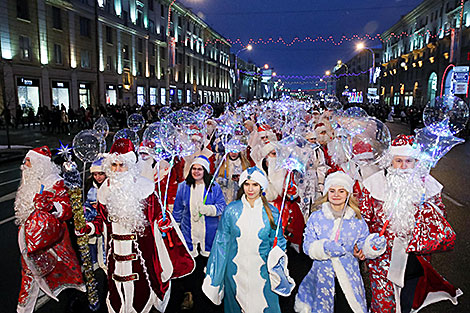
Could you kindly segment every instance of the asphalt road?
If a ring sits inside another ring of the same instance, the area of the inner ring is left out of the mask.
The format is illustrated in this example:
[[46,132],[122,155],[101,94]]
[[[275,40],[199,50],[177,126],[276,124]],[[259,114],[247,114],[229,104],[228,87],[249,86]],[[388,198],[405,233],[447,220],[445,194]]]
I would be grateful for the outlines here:
[[[467,142],[452,149],[438,164],[431,172],[444,186],[443,200],[447,208],[449,221],[458,235],[454,251],[433,255],[432,263],[439,273],[465,293],[459,299],[459,303],[456,307],[447,301],[434,304],[420,312],[427,313],[450,313],[470,312],[470,299],[467,293],[470,293],[470,277],[468,264],[470,264],[470,228],[469,219],[466,211],[470,204],[470,198],[468,184],[470,177],[470,143]],[[20,257],[17,242],[17,228],[12,218],[15,193],[19,184],[21,172],[19,168],[23,151],[19,151],[17,160],[0,161],[0,240],[3,257],[0,258],[0,267],[2,271],[2,279],[0,279],[0,312],[15,312],[20,285]],[[61,294],[59,303],[52,300],[48,302],[37,311],[50,313],[61,312],[88,312],[84,296],[72,291],[68,291]],[[37,146],[48,143],[57,147],[59,138],[64,142],[70,142],[73,136],[61,135],[43,135],[37,130],[18,130],[13,132],[14,144]],[[298,285],[309,270],[311,262],[305,255],[298,255],[292,251],[288,251],[290,272]],[[408,134],[408,126],[396,123],[388,125],[393,136],[399,133]],[[281,299],[282,312],[293,312],[294,295],[285,299]],[[4,134],[5,130],[0,130],[0,145],[4,145],[6,141]]]

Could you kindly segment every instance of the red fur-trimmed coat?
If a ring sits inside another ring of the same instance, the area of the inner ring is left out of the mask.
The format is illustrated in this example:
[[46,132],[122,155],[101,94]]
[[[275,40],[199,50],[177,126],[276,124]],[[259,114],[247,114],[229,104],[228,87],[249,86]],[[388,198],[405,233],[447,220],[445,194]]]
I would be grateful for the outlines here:
[[[371,312],[381,313],[396,312],[396,306],[394,290],[394,285],[387,277],[390,264],[395,235],[387,228],[384,234],[387,240],[387,247],[385,252],[380,256],[375,259],[367,260],[372,292]],[[430,262],[430,255],[416,255],[416,256],[424,271],[424,275],[420,277],[414,296],[413,309],[419,309],[431,303],[443,300],[449,300],[456,304],[456,298],[462,293],[443,278],[432,266]],[[370,233],[380,233],[387,218],[383,208],[383,201],[373,198],[374,191],[369,191],[366,187],[371,185],[366,179],[365,186],[362,191],[362,196],[360,202],[361,214],[368,225]],[[424,206],[431,204],[439,209],[444,217],[446,217],[445,208],[442,202],[440,193],[441,185],[431,177],[429,177],[427,186],[434,190],[427,190],[427,199]],[[380,172],[371,176],[373,180],[384,173]],[[437,297],[433,292],[441,292]],[[377,188],[385,188],[384,184]],[[426,299],[434,302],[424,302]],[[403,263],[403,268],[407,265]],[[431,223],[433,221],[425,221]]]
[[[18,241],[21,253],[22,275],[21,287],[18,301],[17,312],[33,312],[35,304],[39,294],[39,288],[50,297],[58,301],[57,297],[62,290],[69,288],[74,288],[85,292],[85,288],[81,271],[76,254],[72,247],[69,235],[65,221],[71,218],[72,214],[68,190],[64,185],[63,180],[59,179],[49,188],[45,187],[42,196],[37,196],[35,206],[50,211],[57,211],[56,217],[63,229],[63,234],[61,238],[57,238],[49,233],[42,234],[41,237],[36,237],[34,241],[26,241],[26,233],[32,229],[24,226],[27,223],[41,223],[41,221],[36,221],[30,220],[35,216],[33,211],[27,221],[19,226],[19,230]],[[32,267],[41,268],[47,267],[47,262],[50,262],[51,258],[55,259],[55,265],[51,271],[42,277],[35,277],[32,272]],[[30,245],[44,245],[44,241],[54,243],[50,248],[30,254],[27,251]]]
[[[169,298],[169,279],[184,276],[192,272],[195,265],[194,261],[182,240],[182,236],[177,225],[172,220],[171,215],[168,211],[164,222],[162,218],[162,209],[152,191],[145,192],[148,196],[145,200],[144,214],[148,222],[142,234],[127,231],[125,235],[130,235],[134,238],[129,241],[115,236],[123,234],[123,228],[117,224],[110,221],[108,217],[108,211],[105,205],[99,203],[97,216],[93,222],[92,233],[101,234],[105,237],[106,246],[108,282],[108,312],[119,312],[133,309],[137,312],[148,312],[154,307],[163,313]],[[133,286],[132,291],[126,297],[126,293],[121,291],[122,286],[131,282]],[[133,256],[132,260],[121,261],[123,254],[116,249],[127,250],[127,256]],[[105,199],[106,185],[106,180],[103,189],[98,192],[98,201]],[[134,274],[138,275],[124,283],[117,275],[129,277]],[[166,234],[162,235],[166,230]]]

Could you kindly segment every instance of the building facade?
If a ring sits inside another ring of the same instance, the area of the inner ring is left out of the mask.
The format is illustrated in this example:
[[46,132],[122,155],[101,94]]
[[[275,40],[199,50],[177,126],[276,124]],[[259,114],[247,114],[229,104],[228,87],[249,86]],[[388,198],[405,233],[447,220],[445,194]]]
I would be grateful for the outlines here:
[[351,104],[358,103],[374,103],[378,102],[377,95],[380,88],[381,58],[382,49],[378,48],[367,48],[360,51],[353,57],[345,63],[339,61],[332,71],[335,76],[328,79],[335,82],[334,87],[336,91],[336,95],[342,102]]
[[[381,89],[380,94],[386,105],[406,107],[412,106],[422,108],[441,94],[448,94],[451,85],[450,80],[455,65],[469,65],[470,55],[470,15],[470,1],[464,1],[463,8],[460,0],[425,0],[402,19],[381,35],[385,40],[382,58],[383,68],[381,79]],[[468,95],[461,95],[468,103]]]
[[[0,47],[1,51],[0,82],[4,95],[2,104],[13,112],[17,104],[35,111],[41,106],[63,106],[73,109],[121,104],[131,106],[148,104],[153,105],[163,105],[168,102],[182,105],[186,103],[221,103],[230,101],[232,85],[230,77],[230,43],[188,9],[178,3],[172,4],[170,20],[168,14],[171,0],[5,0],[0,3]],[[167,37],[168,19],[170,23]]]

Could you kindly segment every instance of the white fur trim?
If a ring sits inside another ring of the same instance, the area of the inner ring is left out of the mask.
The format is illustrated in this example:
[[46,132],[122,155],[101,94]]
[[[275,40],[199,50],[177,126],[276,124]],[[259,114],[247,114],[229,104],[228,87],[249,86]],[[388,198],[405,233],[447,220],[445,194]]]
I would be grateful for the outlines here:
[[404,145],[400,146],[392,146],[390,147],[390,151],[389,153],[393,156],[399,156],[416,157],[418,153],[417,149],[414,148],[410,145]]
[[326,239],[320,239],[322,240],[313,241],[308,250],[308,254],[311,259],[316,260],[324,260],[331,259],[329,255],[325,253],[324,248],[324,243],[328,240]]
[[407,245],[408,247],[408,242],[404,242],[396,236],[393,243],[392,253],[391,253],[390,264],[387,275],[387,279],[402,289],[404,286],[404,278],[407,261],[408,257],[408,253],[406,253]]
[[37,159],[42,158],[42,159],[51,161],[51,158],[47,156],[37,152],[33,150],[29,150],[26,155],[25,158],[30,158],[30,160],[35,159]]
[[173,265],[171,261],[170,257],[163,240],[162,235],[158,227],[158,223],[156,220],[154,223],[154,236],[158,254],[158,258],[162,268],[161,278],[163,283],[164,282],[168,281],[171,277],[173,273]]
[[90,222],[86,222],[86,225],[90,226],[90,232],[87,234],[90,236],[95,234],[96,233],[96,229],[94,224]]
[[235,225],[240,229],[240,236],[236,238],[238,249],[237,253],[233,259],[233,263],[237,266],[237,272],[233,275],[233,279],[237,287],[235,297],[244,312],[263,312],[268,306],[263,290],[267,280],[261,276],[261,269],[265,262],[259,254],[259,248],[261,244],[261,240],[258,233],[265,228],[263,217],[263,204],[260,198],[256,199],[253,207],[249,205],[245,197],[242,197],[243,210]]
[[385,245],[382,249],[378,250],[374,250],[372,246],[373,246],[372,242],[371,241],[374,237],[371,233],[366,239],[363,247],[362,248],[365,258],[370,259],[374,259],[379,256],[383,254],[385,251],[387,246]]
[[463,292],[459,289],[457,289],[455,298],[454,296],[453,298],[449,293],[443,291],[433,292],[428,293],[428,294],[422,305],[417,309],[416,310],[412,309],[410,313],[415,313],[419,311],[430,304],[445,300],[450,300],[453,304],[457,306],[458,302],[457,298],[462,295],[463,295]]
[[349,175],[340,171],[337,171],[327,176],[324,185],[325,189],[324,187],[323,195],[326,195],[330,187],[338,186],[342,187],[348,191],[348,193],[351,193],[353,189],[354,181]]
[[[156,302],[154,306],[159,312],[165,312],[167,306],[169,302],[171,291],[171,280],[169,283],[169,287],[164,296],[163,300],[160,300],[155,294],[156,301],[154,302]],[[154,294],[153,290],[152,293],[153,294]]]
[[210,172],[210,163],[206,160],[204,158],[196,157],[191,164],[191,168],[194,164],[198,164],[202,166],[204,167],[209,174]]
[[[321,209],[326,219],[335,219],[332,212],[331,211],[332,209],[329,202],[324,202]],[[355,212],[354,211],[351,207],[347,206],[346,211],[344,215],[344,219],[350,219],[354,217],[355,216]],[[333,231],[336,232],[336,231],[337,230]]]
[[341,288],[350,307],[353,312],[358,313],[362,313],[364,312],[360,303],[356,299],[351,283],[349,279],[349,276],[342,265],[341,261],[337,258],[331,258],[332,264],[337,278]]
[[179,224],[177,223],[176,222],[173,217],[172,214],[167,214],[167,215],[171,220],[173,226],[180,240],[183,244],[186,250],[193,260],[194,264],[194,266],[190,273],[186,274],[187,275],[180,276],[180,278],[183,277],[187,276],[191,274],[192,274],[195,269],[196,265],[196,263],[192,255],[191,255],[186,242],[180,228]]
[[224,296],[224,290],[223,286],[222,288],[215,286],[212,285],[212,281],[210,276],[208,275],[207,274],[203,282],[202,289],[204,293],[214,304],[219,305],[222,303],[222,300]]
[[295,302],[294,307],[295,312],[300,313],[310,313],[312,312],[311,308],[308,304],[303,302],[296,296],[295,298]]

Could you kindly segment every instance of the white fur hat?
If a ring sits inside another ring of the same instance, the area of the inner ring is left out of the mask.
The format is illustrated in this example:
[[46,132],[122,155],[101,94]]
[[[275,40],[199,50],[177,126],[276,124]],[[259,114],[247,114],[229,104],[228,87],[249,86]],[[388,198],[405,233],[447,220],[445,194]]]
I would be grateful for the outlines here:
[[339,171],[337,171],[327,176],[324,184],[324,188],[323,195],[327,194],[330,187],[339,186],[343,187],[349,193],[351,193],[353,189],[354,181],[350,176],[343,172]]
[[264,173],[257,167],[253,167],[249,168],[242,172],[239,179],[239,186],[241,187],[246,180],[252,180],[258,183],[263,191],[268,187],[268,180]]
[[199,156],[195,158],[193,162],[191,164],[191,168],[194,164],[198,164],[202,166],[206,169],[207,173],[210,173],[210,162],[208,158],[203,155],[199,155]]

